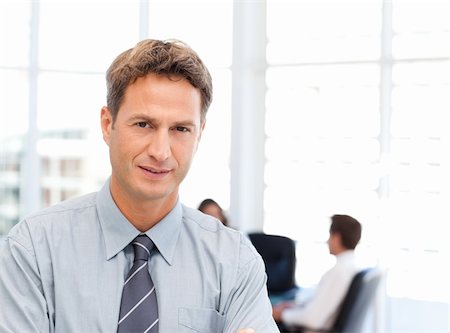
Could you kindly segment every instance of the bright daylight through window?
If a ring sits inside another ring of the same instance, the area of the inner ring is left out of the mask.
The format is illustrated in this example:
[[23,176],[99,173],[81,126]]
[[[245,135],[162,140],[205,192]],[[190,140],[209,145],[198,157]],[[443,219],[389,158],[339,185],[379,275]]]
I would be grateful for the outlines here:
[[[298,255],[303,259],[298,278],[303,284],[316,283],[325,266],[319,267],[316,258],[325,255],[328,217],[336,213],[350,212],[364,222],[364,235],[359,253],[361,260],[380,264],[389,270],[387,285],[389,296],[406,296],[422,300],[449,302],[449,266],[441,264],[450,262],[449,254],[448,173],[450,89],[450,44],[449,3],[440,1],[338,1],[275,1],[267,1],[268,58],[266,111],[265,232],[286,234],[298,241]],[[295,31],[295,38],[285,31]]]

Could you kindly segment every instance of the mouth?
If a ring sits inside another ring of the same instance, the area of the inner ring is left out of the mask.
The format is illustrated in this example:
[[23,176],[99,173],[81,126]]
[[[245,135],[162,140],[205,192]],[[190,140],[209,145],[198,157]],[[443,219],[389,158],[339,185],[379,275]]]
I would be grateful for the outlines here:
[[149,167],[139,166],[139,168],[146,172],[157,175],[163,175],[168,173],[171,171],[168,169],[158,169],[151,167]]

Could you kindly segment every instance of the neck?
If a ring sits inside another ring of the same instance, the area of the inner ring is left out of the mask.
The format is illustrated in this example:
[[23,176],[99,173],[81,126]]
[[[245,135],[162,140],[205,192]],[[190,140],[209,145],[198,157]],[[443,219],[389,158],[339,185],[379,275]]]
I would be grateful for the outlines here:
[[126,191],[115,190],[112,182],[111,184],[111,194],[114,201],[117,206],[122,213],[133,226],[141,232],[145,232],[153,227],[167,215],[174,207],[177,200],[177,196],[155,200],[144,200],[140,201],[135,198],[131,198],[126,195]]
[[142,232],[145,232],[150,229],[162,220],[173,208],[175,204],[168,206],[167,202],[161,203],[157,202],[157,203],[151,202],[153,203],[132,204],[128,204],[125,209],[118,205],[119,208],[131,224],[137,229]]
[[341,249],[340,250],[336,252],[336,256],[341,254],[350,250],[351,249],[343,248]]

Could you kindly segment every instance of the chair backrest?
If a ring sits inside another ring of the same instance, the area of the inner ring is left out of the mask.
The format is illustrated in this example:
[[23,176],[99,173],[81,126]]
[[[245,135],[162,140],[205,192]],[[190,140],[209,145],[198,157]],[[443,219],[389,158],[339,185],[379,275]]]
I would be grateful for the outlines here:
[[357,273],[354,277],[347,293],[340,308],[339,313],[333,326],[333,332],[340,333],[358,333],[362,331],[366,315],[375,297],[377,289],[380,283],[382,274],[380,270],[375,268],[369,268]]
[[249,236],[250,240],[262,257],[266,267],[266,271],[268,279],[267,286],[269,294],[272,293],[281,293],[290,290],[296,286],[295,279],[296,257],[295,252],[295,242],[291,239],[287,237],[276,235],[272,235],[261,233],[251,233]]

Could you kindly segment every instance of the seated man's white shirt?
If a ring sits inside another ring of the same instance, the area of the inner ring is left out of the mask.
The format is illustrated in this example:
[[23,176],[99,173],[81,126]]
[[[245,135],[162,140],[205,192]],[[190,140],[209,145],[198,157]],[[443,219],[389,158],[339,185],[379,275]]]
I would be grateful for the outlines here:
[[282,322],[287,325],[303,326],[315,329],[327,329],[331,328],[337,315],[337,311],[346,294],[352,279],[359,269],[356,263],[353,249],[337,255],[335,266],[328,271],[321,279],[317,287],[313,296],[309,298],[308,302],[297,307],[287,309],[282,312]]

